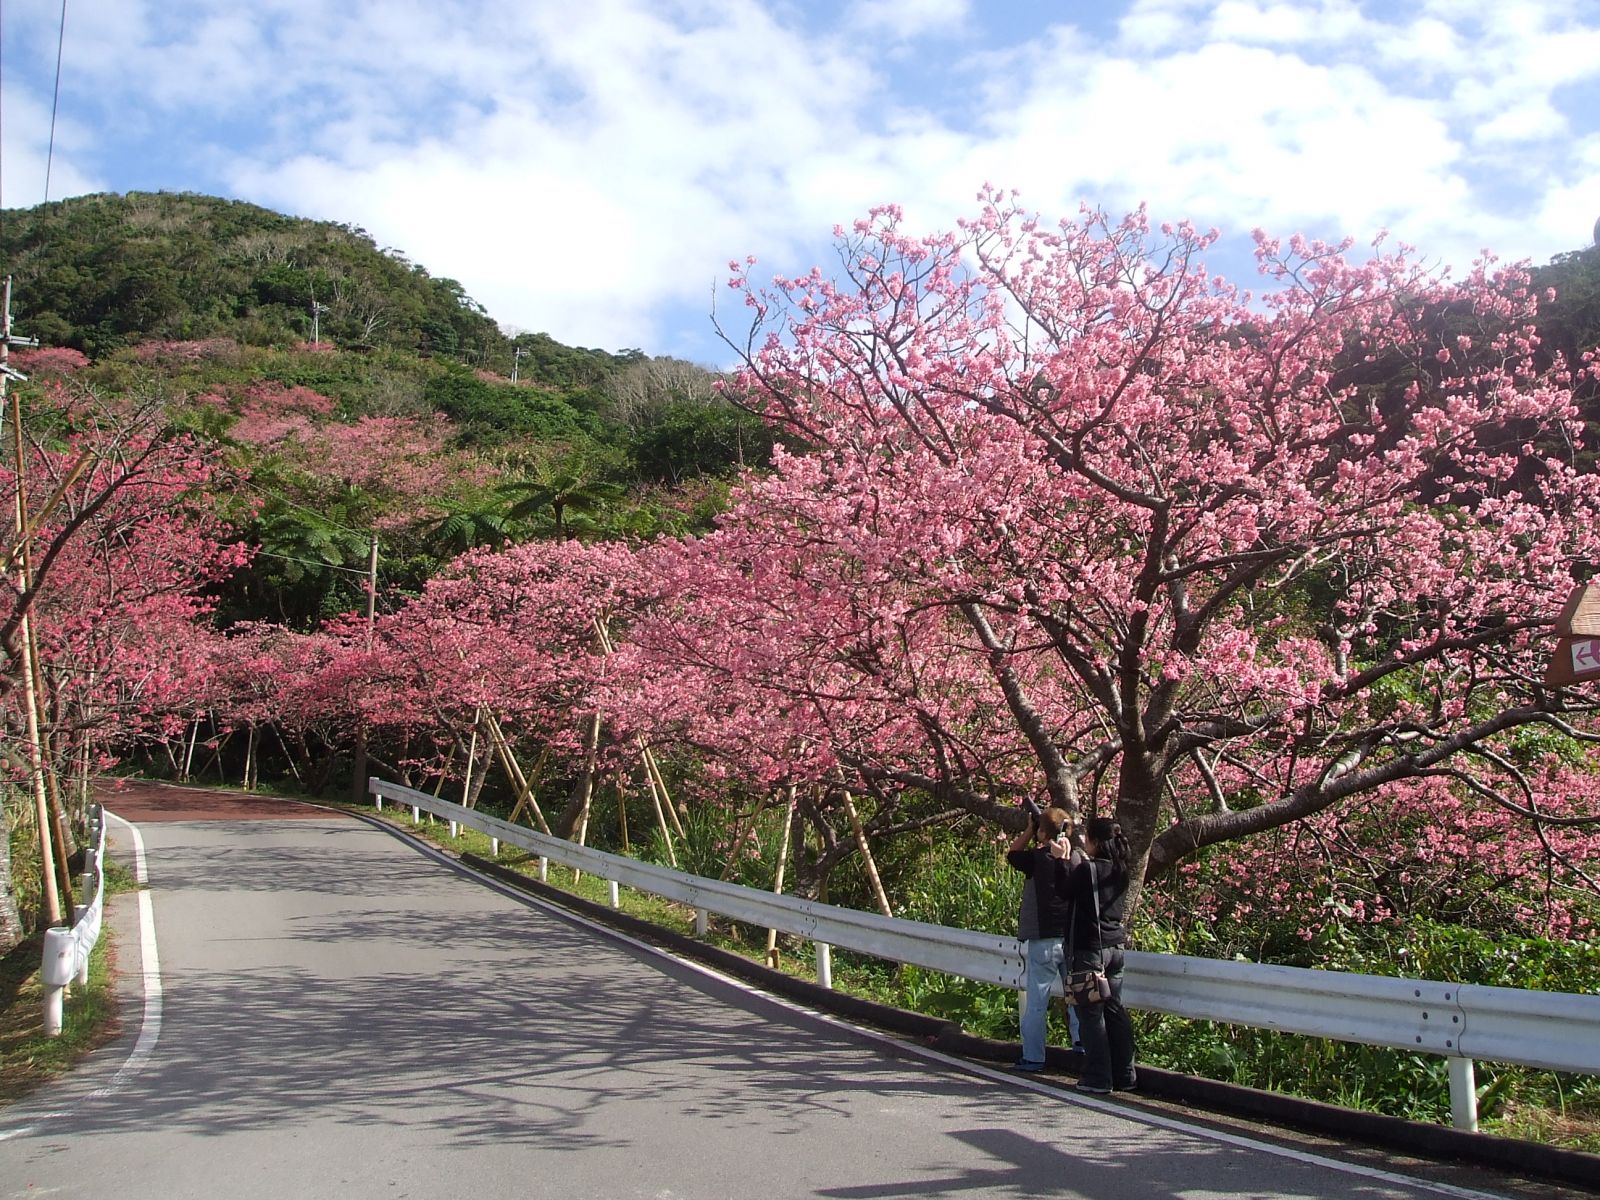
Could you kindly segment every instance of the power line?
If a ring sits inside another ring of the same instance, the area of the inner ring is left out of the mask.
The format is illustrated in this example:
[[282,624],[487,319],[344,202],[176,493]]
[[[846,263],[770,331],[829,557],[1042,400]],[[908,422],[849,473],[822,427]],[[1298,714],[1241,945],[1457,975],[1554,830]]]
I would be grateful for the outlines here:
[[234,482],[257,493],[264,498],[277,501],[286,506],[305,513],[335,528],[364,537],[375,536],[376,528],[356,529],[334,520],[323,513],[292,501],[280,494],[256,484],[252,479],[237,473],[231,473]]
[[64,34],[67,6],[67,0],[62,0],[60,26],[58,33],[58,52],[56,66],[44,188],[44,201],[48,202],[56,125],[61,77],[62,56],[64,44]]
[[368,577],[369,571],[365,569],[356,569],[325,561],[309,560],[281,554],[264,550],[258,548],[253,551],[253,557],[267,557],[314,567],[324,570],[340,571],[358,576],[364,579]]

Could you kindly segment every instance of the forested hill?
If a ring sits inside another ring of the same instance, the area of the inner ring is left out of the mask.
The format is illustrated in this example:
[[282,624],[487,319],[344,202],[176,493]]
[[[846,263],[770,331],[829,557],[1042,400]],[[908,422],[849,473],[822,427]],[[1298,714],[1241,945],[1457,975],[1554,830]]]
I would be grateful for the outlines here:
[[[434,277],[393,250],[380,250],[364,229],[291,217],[243,202],[193,194],[133,193],[91,195],[4,213],[0,228],[0,257],[16,283],[15,313],[33,337],[95,356],[148,339],[195,340],[225,335],[249,346],[312,340],[312,304],[320,305],[319,338],[343,347],[391,349],[460,358],[481,367],[510,370],[513,347],[490,316],[454,280]],[[600,371],[614,365],[613,355],[581,350]]]

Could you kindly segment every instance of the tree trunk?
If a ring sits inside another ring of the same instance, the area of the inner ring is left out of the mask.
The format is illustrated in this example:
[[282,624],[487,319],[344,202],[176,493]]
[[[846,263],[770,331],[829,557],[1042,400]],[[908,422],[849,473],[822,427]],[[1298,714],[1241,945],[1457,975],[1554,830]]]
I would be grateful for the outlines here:
[[587,717],[587,726],[584,734],[585,760],[583,770],[566,807],[555,825],[555,835],[570,840],[580,820],[587,811],[593,787],[594,772],[601,722],[600,716],[597,712]]
[[1116,818],[1129,842],[1129,881],[1124,922],[1129,929],[1139,907],[1152,844],[1157,831],[1161,802],[1161,783],[1150,769],[1149,762],[1143,754],[1125,751],[1119,776]]

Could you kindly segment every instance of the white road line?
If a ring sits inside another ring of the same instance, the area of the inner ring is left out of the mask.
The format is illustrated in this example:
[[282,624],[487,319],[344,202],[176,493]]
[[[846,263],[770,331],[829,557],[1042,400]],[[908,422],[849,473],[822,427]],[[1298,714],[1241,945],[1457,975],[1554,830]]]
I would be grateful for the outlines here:
[[[134,848],[134,876],[142,890],[138,893],[144,1002],[144,1012],[140,1033],[129,1056],[107,1084],[88,1093],[85,1099],[96,1099],[109,1096],[124,1086],[141,1070],[152,1054],[159,1039],[162,1025],[162,988],[151,897],[147,889],[148,881],[147,859],[143,839],[137,827],[107,810],[106,815],[129,830]],[[27,1125],[0,1130],[0,1142],[33,1133],[43,1122],[72,1115],[69,1109],[26,1114]]]
[[130,1081],[143,1067],[153,1053],[161,1033],[163,1014],[163,993],[153,914],[153,903],[148,887],[147,860],[142,836],[136,826],[106,810],[106,814],[129,831],[134,847],[136,881],[141,887],[138,896],[144,1000],[144,1014],[140,1032],[133,1049],[125,1063],[105,1086],[90,1093],[92,1099],[110,1095]]
[[700,962],[683,958],[539,897],[522,892],[447,855],[396,826],[364,814],[350,814],[399,836],[434,859],[468,874],[495,891],[578,924],[600,934],[699,973],[745,993],[840,1030],[971,1075],[1019,1087],[1148,1126],[1364,1178],[1464,1200],[1506,1200],[1501,1194],[1480,1191],[1387,1171],[1245,1137],[1077,1094],[1042,1082],[966,1061],[871,1029],[864,1028],[765,991]]

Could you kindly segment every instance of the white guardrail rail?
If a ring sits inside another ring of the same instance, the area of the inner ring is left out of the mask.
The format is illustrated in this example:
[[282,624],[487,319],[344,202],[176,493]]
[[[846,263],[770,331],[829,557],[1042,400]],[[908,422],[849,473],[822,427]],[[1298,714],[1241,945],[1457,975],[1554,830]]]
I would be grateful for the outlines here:
[[[1476,1129],[1477,1111],[1473,1061],[1478,1059],[1567,1072],[1600,1074],[1600,996],[1542,992],[1128,951],[1123,996],[1129,1007],[1194,1019],[1203,1019],[1445,1056],[1448,1062],[1453,1121],[1457,1128]],[[380,810],[385,801],[449,821],[453,837],[461,826],[490,836],[496,854],[501,841],[538,855],[542,879],[551,860],[609,881],[612,907],[619,907],[619,884],[695,907],[697,932],[704,935],[707,912],[805,938],[816,943],[818,983],[830,988],[832,946],[1018,990],[1025,972],[1021,943],[1015,938],[898,919],[743,887],[580,846],[374,777],[368,785]]]
[[62,1030],[65,992],[72,983],[87,985],[90,956],[101,932],[104,904],[104,884],[103,869],[106,823],[102,807],[95,805],[89,813],[89,845],[85,851],[85,869],[80,878],[77,922],[70,928],[59,926],[48,929],[45,934],[41,970],[45,993],[43,1002],[45,1031],[48,1036],[58,1036]]

